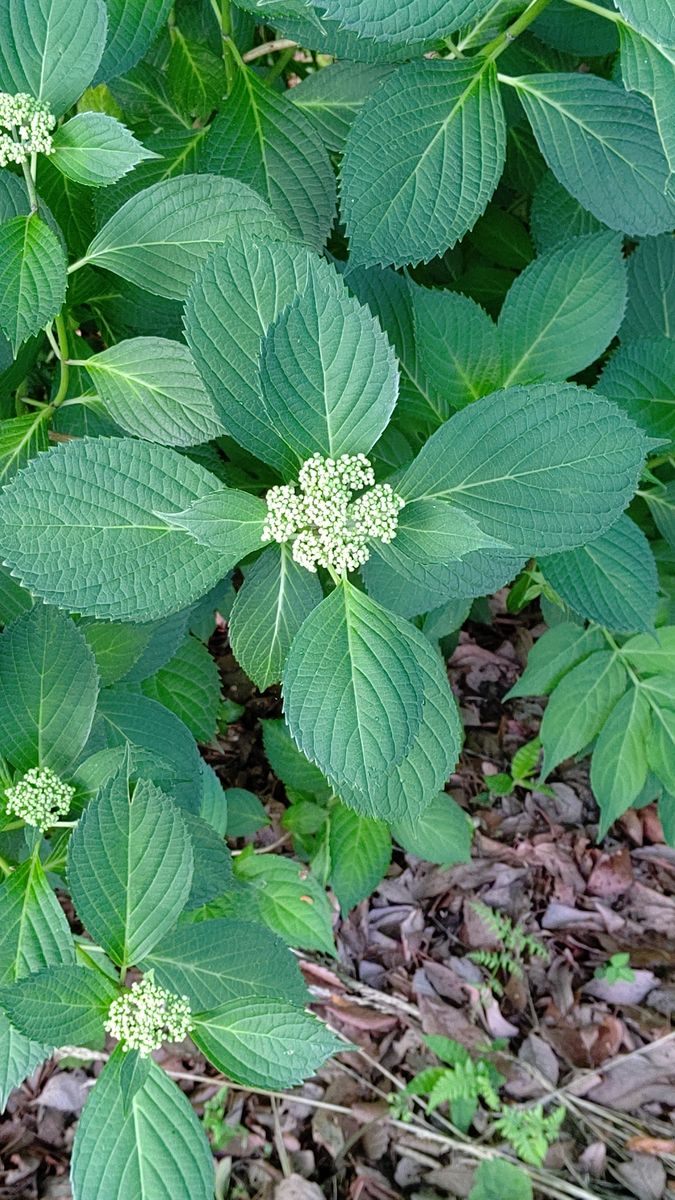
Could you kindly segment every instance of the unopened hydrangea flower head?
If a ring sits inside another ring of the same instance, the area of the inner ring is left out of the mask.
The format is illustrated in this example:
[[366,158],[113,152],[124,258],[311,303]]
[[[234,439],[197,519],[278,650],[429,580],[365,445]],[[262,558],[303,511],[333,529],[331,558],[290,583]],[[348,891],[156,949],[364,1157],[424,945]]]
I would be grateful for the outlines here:
[[0,92],[0,128],[6,132],[0,132],[0,167],[4,167],[11,163],[21,164],[27,161],[32,154],[41,153],[48,155],[52,153],[53,143],[51,132],[57,122],[46,104],[25,93],[13,94]]
[[375,484],[374,470],[365,455],[342,455],[339,459],[325,458],[317,453],[303,463],[298,476],[298,490],[292,485],[273,487],[266,494],[268,511],[261,540],[282,543],[291,541],[294,560],[314,573],[319,565],[340,574],[358,569],[370,557],[369,538],[389,543],[396,535],[399,513],[405,502],[388,484]]
[[61,780],[57,774],[48,767],[36,767],[30,769],[18,782],[5,790],[7,812],[42,830],[46,829],[68,813],[75,793],[75,788]]
[[146,1057],[154,1050],[160,1048],[164,1041],[182,1042],[192,1029],[191,1010],[186,996],[179,997],[154,982],[152,975],[148,974],[140,981],[134,982],[129,989],[111,1003],[105,1028],[110,1035],[120,1041],[123,1051],[137,1050],[142,1057]]

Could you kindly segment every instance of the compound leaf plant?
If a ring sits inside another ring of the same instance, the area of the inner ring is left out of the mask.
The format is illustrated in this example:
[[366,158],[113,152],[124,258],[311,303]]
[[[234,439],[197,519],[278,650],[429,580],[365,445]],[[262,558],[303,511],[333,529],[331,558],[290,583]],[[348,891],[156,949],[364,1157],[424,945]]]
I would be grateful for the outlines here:
[[[188,1038],[225,1075],[250,1087],[287,1087],[309,1075],[339,1043],[304,1007],[308,996],[289,946],[333,952],[327,882],[346,912],[376,885],[390,862],[391,842],[446,863],[467,857],[471,826],[443,788],[456,764],[463,732],[438,646],[462,624],[474,600],[513,582],[514,605],[541,593],[552,628],[537,648],[519,691],[554,692],[541,732],[546,771],[596,742],[592,779],[606,828],[629,805],[660,796],[666,832],[675,833],[673,642],[675,319],[675,153],[670,110],[675,58],[675,9],[667,0],[222,0],[0,0],[0,620],[0,752],[2,759],[0,994],[0,1089],[4,1098],[56,1045],[102,1048],[106,1033],[118,1043],[84,1107],[71,1170],[75,1200],[212,1196],[210,1149],[185,1097],[150,1055],[164,1041]],[[217,610],[227,616],[233,654],[260,690],[281,684],[283,719],[265,722],[265,750],[291,801],[284,820],[305,866],[281,856],[229,855],[224,833],[249,834],[261,821],[257,799],[235,788],[229,799],[195,745],[214,738],[220,701],[217,669],[206,647]],[[54,889],[68,893],[84,934],[73,936]]]

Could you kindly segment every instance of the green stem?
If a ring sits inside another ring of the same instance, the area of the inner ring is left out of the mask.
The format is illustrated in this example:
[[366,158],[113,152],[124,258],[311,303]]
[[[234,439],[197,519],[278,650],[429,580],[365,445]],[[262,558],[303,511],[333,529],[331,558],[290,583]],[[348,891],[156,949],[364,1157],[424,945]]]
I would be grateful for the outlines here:
[[278,59],[265,78],[265,83],[269,86],[275,81],[295,55],[295,47],[288,48],[280,54]]
[[483,48],[481,55],[492,61],[498,57],[504,50],[508,48],[519,35],[525,31],[547,6],[552,0],[532,0],[527,8],[511,25]]
[[457,52],[461,52],[475,44],[477,36],[491,18],[502,6],[502,0],[496,0],[490,8],[467,34],[465,38],[458,41],[457,46]]
[[566,0],[566,2],[576,7],[584,9],[606,19],[618,24],[625,24],[620,14],[611,10],[604,8],[597,4],[591,2],[591,0]]
[[34,177],[27,163],[23,161],[22,166],[23,172],[31,208],[31,214],[36,214],[39,208],[39,204]]
[[58,389],[50,407],[55,409],[65,400],[68,388],[70,365],[68,359],[69,351],[68,334],[62,311],[55,319],[55,325],[58,339],[60,362],[60,376]]

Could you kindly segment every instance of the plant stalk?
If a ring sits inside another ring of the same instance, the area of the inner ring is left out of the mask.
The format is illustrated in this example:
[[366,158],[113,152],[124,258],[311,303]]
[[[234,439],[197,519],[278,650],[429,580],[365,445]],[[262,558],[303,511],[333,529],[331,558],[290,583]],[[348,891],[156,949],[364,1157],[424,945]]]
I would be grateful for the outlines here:
[[592,2],[592,0],[566,0],[566,3],[593,13],[614,23],[621,24],[625,23],[620,13],[604,8],[599,5]]
[[57,334],[59,350],[60,371],[59,386],[50,407],[55,410],[66,398],[68,389],[70,365],[68,360],[69,350],[68,336],[63,311],[56,316],[55,325]]
[[480,55],[493,62],[504,50],[508,48],[519,35],[524,32],[535,19],[541,14],[552,0],[531,0],[531,2],[522,14],[505,30],[483,48]]

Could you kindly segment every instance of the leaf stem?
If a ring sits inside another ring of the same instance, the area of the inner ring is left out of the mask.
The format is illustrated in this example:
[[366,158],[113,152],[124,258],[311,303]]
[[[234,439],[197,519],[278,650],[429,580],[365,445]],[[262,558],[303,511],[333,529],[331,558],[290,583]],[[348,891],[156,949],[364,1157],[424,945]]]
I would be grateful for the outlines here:
[[31,208],[31,215],[38,214],[39,204],[34,178],[31,170],[26,162],[22,162],[22,169],[25,181]]
[[617,24],[625,24],[620,13],[604,8],[599,5],[592,2],[592,0],[565,0],[565,2],[579,8],[584,9]]
[[531,0],[530,4],[520,16],[505,30],[484,47],[480,54],[490,61],[494,61],[504,50],[508,48],[519,35],[525,31],[547,6],[552,0]]
[[60,376],[58,389],[50,407],[55,410],[65,400],[67,393],[69,380],[70,364],[68,360],[69,349],[67,329],[62,311],[56,317],[55,324],[58,340],[60,364]]
[[288,64],[293,59],[295,52],[295,46],[288,47],[280,54],[278,59],[265,78],[266,85],[269,86],[280,76]]
[[296,48],[298,44],[290,39],[277,39],[259,45],[244,53],[241,57],[244,63],[249,63],[265,55],[292,48]]

